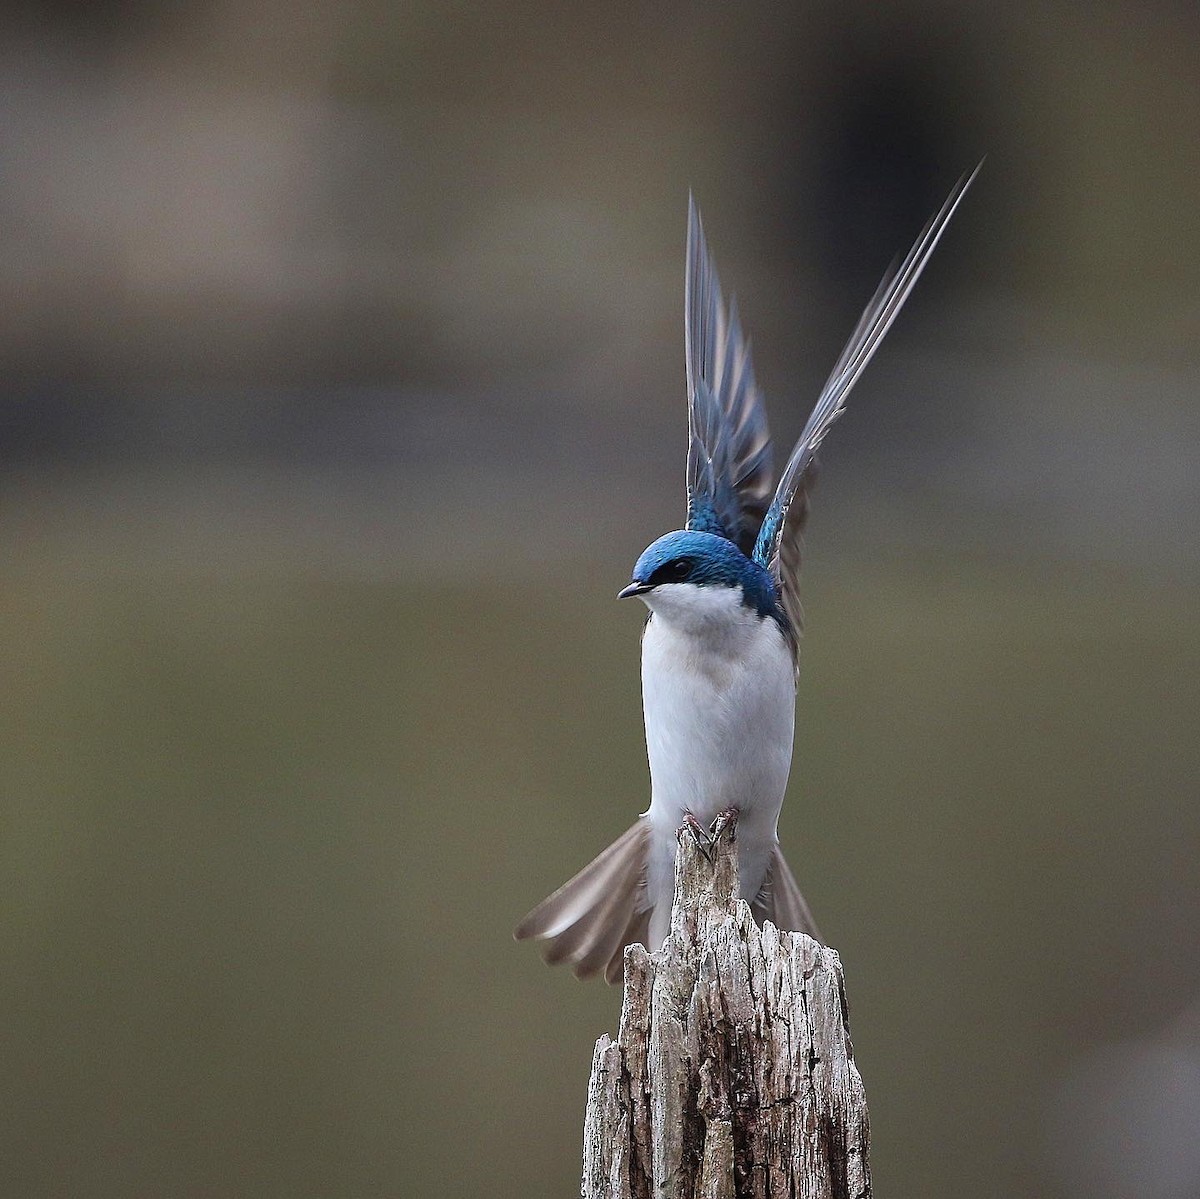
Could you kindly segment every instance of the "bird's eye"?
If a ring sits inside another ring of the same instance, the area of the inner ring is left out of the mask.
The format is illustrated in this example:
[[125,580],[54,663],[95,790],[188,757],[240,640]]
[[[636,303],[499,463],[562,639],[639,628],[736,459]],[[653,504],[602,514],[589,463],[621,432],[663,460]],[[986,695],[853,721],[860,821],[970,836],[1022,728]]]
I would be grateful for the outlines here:
[[690,572],[691,564],[689,560],[681,558],[670,561],[664,566],[663,571],[667,581],[681,581],[686,579]]

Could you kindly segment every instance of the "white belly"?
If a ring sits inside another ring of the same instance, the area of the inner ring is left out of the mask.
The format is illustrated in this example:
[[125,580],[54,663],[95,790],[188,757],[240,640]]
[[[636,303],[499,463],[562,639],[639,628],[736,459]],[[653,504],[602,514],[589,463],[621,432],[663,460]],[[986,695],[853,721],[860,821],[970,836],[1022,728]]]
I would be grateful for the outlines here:
[[[751,900],[761,888],[776,835],[776,827],[790,769],[794,724],[795,684],[792,656],[776,623],[738,608],[726,619],[689,627],[666,612],[652,616],[643,639],[642,673],[644,714],[652,785],[651,805],[647,814],[653,833],[648,885],[656,909],[669,904],[673,881],[675,831],[689,812],[706,825],[725,808],[739,808],[738,839],[742,897]],[[656,910],[654,934],[666,932],[665,918]]]

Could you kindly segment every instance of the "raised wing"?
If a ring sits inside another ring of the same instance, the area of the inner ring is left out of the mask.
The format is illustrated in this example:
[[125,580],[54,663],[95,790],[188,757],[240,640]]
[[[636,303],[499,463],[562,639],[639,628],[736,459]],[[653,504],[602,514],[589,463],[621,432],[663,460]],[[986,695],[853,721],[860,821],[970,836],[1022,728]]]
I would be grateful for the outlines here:
[[764,520],[753,551],[754,560],[770,570],[779,588],[784,610],[795,633],[799,634],[803,619],[797,588],[800,562],[800,540],[808,510],[810,486],[815,475],[815,453],[830,427],[844,410],[846,398],[884,338],[924,268],[952,216],[981,167],[982,161],[970,174],[959,179],[939,211],[931,218],[902,262],[892,264],[863,313],[837,361],[790,456]]
[[685,333],[689,423],[687,473],[688,529],[717,533],[735,542],[749,556],[771,496],[772,456],[764,404],[754,378],[749,342],[742,334],[735,301],[726,310],[715,266],[708,252],[700,217],[690,195],[685,286]]

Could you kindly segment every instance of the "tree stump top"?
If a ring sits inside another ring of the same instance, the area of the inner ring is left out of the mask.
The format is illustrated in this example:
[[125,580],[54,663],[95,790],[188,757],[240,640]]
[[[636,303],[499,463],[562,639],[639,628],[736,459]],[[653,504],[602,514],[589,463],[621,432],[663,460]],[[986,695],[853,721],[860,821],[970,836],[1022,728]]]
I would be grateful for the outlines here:
[[868,1115],[862,1081],[853,1058],[841,964],[837,953],[803,934],[778,931],[769,921],[760,930],[738,892],[736,827],[719,821],[707,848],[686,835],[680,838],[670,934],[657,954],[633,944],[626,952],[622,1017],[616,1041],[604,1034],[596,1044],[585,1120],[583,1195],[586,1199],[774,1199],[783,1195],[816,1199],[870,1199]]

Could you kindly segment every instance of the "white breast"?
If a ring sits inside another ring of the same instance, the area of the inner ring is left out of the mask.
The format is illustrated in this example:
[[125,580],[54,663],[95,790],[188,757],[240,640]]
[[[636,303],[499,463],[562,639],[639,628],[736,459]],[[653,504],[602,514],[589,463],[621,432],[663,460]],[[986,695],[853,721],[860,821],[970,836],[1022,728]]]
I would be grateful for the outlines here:
[[680,584],[661,586],[645,597],[653,613],[643,637],[642,670],[644,712],[653,797],[647,816],[654,832],[649,884],[657,906],[671,891],[676,831],[688,811],[706,824],[727,807],[740,808],[738,835],[743,898],[751,899],[760,890],[776,835],[776,825],[790,769],[793,738],[795,691],[793,662],[786,642],[776,622],[743,607],[740,588]]

